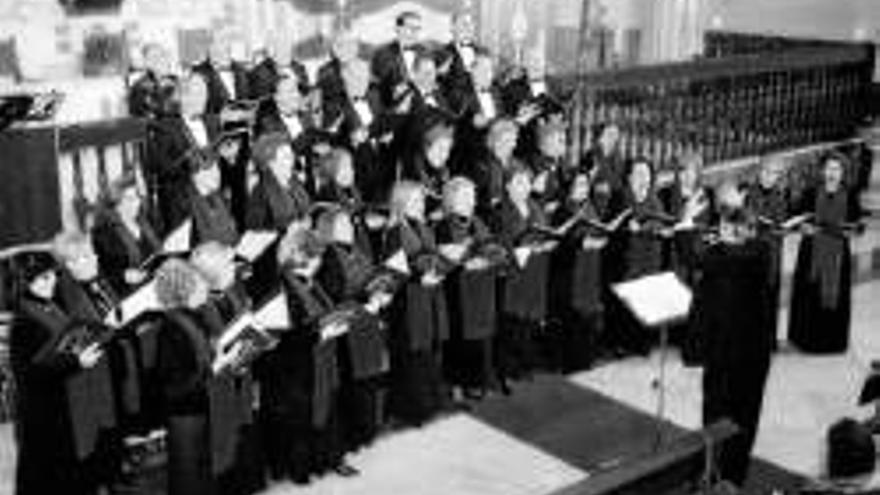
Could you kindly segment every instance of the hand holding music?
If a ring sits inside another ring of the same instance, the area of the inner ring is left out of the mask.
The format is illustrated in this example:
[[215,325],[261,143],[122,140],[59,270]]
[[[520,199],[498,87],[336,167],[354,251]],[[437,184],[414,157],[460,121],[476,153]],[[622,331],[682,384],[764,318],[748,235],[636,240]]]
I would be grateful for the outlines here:
[[86,369],[90,369],[96,365],[103,355],[103,351],[98,343],[92,343],[77,354],[78,361],[81,368]]
[[143,270],[138,269],[134,268],[129,268],[124,271],[123,277],[127,285],[138,285],[142,283],[148,276],[147,272]]

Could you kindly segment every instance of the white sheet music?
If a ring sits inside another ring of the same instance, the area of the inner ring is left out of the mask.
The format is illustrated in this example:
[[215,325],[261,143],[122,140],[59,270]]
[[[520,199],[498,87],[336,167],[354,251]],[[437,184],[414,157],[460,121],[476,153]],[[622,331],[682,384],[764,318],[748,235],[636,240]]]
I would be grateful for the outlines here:
[[668,271],[613,285],[612,288],[615,293],[627,306],[643,324],[649,327],[654,327],[686,317],[690,310],[693,297],[691,290],[672,272]]
[[254,321],[257,326],[266,329],[287,329],[291,326],[289,309],[286,294],[281,292],[254,313]]
[[530,256],[531,256],[532,250],[530,246],[523,246],[514,248],[514,255],[517,265],[522,268],[526,265]]
[[354,108],[357,113],[362,125],[365,126],[370,126],[374,119],[372,110],[371,110],[367,101],[361,99],[354,102]]
[[466,253],[468,248],[466,244],[461,243],[457,244],[452,243],[440,245],[438,248],[439,253],[444,257],[453,262],[456,263],[460,262]]
[[184,222],[168,235],[163,243],[163,252],[168,253],[173,253],[186,252],[190,250],[190,243],[192,235],[192,219],[188,219]]
[[547,93],[547,89],[546,82],[543,80],[535,80],[537,81],[532,81],[530,85],[533,96],[539,96]]
[[411,273],[407,257],[404,251],[401,248],[384,262],[384,266],[392,270],[402,274],[408,275]]
[[278,233],[271,231],[252,231],[245,232],[238,244],[236,248],[236,254],[247,261],[252,262],[262,255],[272,244],[278,237]]
[[303,125],[298,116],[294,116],[292,117],[283,117],[283,121],[286,128],[291,138],[294,139],[298,137],[303,131]]
[[138,289],[122,301],[119,306],[121,317],[120,325],[124,325],[144,313],[150,311],[162,309],[156,293],[155,281],[151,281]]
[[496,118],[497,114],[497,110],[494,99],[492,95],[489,91],[480,91],[478,94],[478,98],[481,110],[483,115],[490,119]]

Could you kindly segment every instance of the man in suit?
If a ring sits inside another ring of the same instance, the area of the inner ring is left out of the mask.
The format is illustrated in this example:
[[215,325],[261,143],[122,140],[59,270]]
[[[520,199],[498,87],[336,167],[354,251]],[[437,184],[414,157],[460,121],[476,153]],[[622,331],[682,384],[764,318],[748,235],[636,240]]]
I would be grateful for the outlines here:
[[320,89],[323,101],[345,97],[345,91],[342,72],[351,61],[359,60],[358,53],[358,40],[349,32],[341,32],[334,39],[331,48],[331,59],[320,67],[317,76],[316,87]]
[[461,12],[454,14],[452,20],[452,41],[444,47],[438,55],[438,82],[441,90],[457,115],[465,112],[468,105],[475,97],[472,76],[478,57],[488,55],[488,50],[476,44],[474,22],[470,12]]
[[208,97],[206,113],[214,115],[219,114],[229,102],[248,97],[247,78],[247,71],[240,63],[232,60],[229,44],[224,39],[218,39],[212,44],[207,58],[194,66],[192,70],[204,78],[208,92]]
[[169,67],[167,61],[167,52],[160,44],[150,43],[143,47],[143,57],[144,73],[131,85],[128,95],[129,114],[136,117],[156,118],[168,110],[168,104],[171,99],[175,82],[173,77],[169,75]]
[[378,49],[373,56],[371,69],[374,79],[379,87],[384,104],[389,107],[394,106],[395,101],[402,97],[406,90],[406,82],[411,79],[412,71],[417,55],[425,50],[418,41],[422,26],[422,18],[417,12],[407,11],[400,14],[396,20],[396,40]]

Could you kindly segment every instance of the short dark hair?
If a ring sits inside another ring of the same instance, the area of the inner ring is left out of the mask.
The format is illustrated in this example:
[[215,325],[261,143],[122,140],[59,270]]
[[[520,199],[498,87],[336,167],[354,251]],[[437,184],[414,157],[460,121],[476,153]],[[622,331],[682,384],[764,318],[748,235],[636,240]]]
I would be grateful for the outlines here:
[[410,10],[401,13],[397,16],[395,22],[396,26],[400,27],[404,25],[408,19],[416,19],[421,20],[421,15],[417,12]]

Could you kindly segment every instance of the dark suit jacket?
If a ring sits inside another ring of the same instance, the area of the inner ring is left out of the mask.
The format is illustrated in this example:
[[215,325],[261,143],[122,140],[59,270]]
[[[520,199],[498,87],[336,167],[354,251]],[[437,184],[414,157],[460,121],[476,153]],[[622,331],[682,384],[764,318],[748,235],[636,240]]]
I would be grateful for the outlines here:
[[[207,114],[218,114],[232,99],[230,94],[223,82],[218,70],[210,61],[206,60],[192,67],[192,70],[203,77],[206,83],[208,91]],[[236,99],[245,99],[249,97],[248,82],[248,75],[246,69],[240,64],[233,62],[230,68],[233,75]]]
[[[393,93],[396,86],[409,80],[409,76],[405,62],[402,49],[398,42],[394,41],[377,49],[371,61],[371,70],[373,77],[377,84],[384,104],[389,107],[393,106]],[[424,51],[424,47],[416,44],[413,48],[417,55]]]
[[[281,69],[276,61],[270,58],[265,58],[248,72],[247,77],[249,93],[251,99],[260,99],[267,98],[274,94],[277,84],[281,77]],[[300,83],[299,86],[301,91],[306,92],[310,87],[308,78],[308,74],[304,66],[297,61],[291,60],[289,66],[296,75]]]

